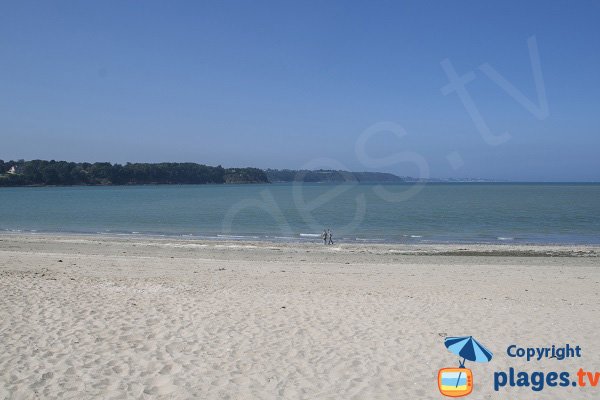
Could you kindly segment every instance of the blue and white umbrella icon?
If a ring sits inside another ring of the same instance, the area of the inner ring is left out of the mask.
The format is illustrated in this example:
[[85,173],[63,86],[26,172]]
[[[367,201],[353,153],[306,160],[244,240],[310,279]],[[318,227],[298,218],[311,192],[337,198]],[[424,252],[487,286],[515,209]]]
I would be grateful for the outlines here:
[[[465,336],[463,337],[450,337],[446,338],[444,344],[451,352],[463,358],[462,362],[459,360],[460,364],[459,368],[465,368],[464,364],[466,360],[477,362],[488,362],[492,359],[493,353],[486,348],[471,336]],[[457,386],[460,379],[461,374],[460,372],[457,381]]]
[[488,362],[492,359],[493,353],[486,348],[471,336],[465,336],[463,337],[450,337],[446,338],[444,344],[451,352],[463,358],[460,367],[463,368],[466,360],[477,362]]

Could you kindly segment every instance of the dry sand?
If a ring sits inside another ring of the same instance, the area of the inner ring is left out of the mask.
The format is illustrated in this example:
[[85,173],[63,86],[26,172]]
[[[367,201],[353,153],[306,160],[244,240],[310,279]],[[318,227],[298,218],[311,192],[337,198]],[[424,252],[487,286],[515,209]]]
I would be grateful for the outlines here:
[[[489,364],[466,363],[474,371],[475,387],[471,399],[585,399],[600,398],[600,388],[547,388],[538,393],[522,387],[492,391],[493,372],[505,369],[576,372],[579,367],[600,371],[599,247],[506,246],[459,246],[341,245],[216,242],[150,238],[119,238],[91,236],[0,235],[0,399],[58,398],[63,399],[154,399],[439,399],[436,377],[439,368],[457,366],[457,357],[444,349],[444,336],[473,335],[495,353]],[[583,358],[573,360],[532,362],[507,357],[505,348],[513,343],[523,346],[580,345]]]

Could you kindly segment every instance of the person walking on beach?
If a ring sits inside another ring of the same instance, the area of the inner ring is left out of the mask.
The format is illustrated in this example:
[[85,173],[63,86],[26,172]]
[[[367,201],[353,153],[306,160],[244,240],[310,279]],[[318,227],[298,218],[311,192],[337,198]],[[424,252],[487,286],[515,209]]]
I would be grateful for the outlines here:
[[332,239],[332,233],[330,229],[328,229],[327,234],[328,239],[328,243],[329,245],[333,245],[334,243]]
[[328,234],[326,230],[324,228],[324,230],[321,236],[324,241],[324,245],[327,245]]

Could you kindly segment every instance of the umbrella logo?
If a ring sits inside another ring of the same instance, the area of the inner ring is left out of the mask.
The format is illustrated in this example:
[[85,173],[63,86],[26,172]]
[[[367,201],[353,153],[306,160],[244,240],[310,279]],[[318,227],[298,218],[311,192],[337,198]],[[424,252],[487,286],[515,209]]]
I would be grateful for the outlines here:
[[465,396],[471,393],[473,389],[473,376],[472,371],[464,366],[467,360],[475,362],[488,362],[492,359],[493,353],[486,348],[471,336],[466,336],[462,337],[450,337],[446,338],[444,343],[448,350],[459,356],[459,368],[444,368],[439,370],[438,375],[438,387],[442,395],[452,397],[460,397]]

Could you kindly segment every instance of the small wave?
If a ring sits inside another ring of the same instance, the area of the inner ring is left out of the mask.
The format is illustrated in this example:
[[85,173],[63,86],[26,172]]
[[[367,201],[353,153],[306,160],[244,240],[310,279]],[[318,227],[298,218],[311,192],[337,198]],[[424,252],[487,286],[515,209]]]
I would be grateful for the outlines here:
[[505,241],[510,241],[515,239],[512,237],[497,237],[498,240]]
[[257,236],[253,236],[235,235],[224,235],[220,234],[216,236],[219,238],[230,239],[258,239],[261,237]]
[[320,234],[304,233],[300,233],[299,236],[304,237],[318,237],[322,236]]
[[410,235],[411,238],[422,238],[422,236],[420,235]]

